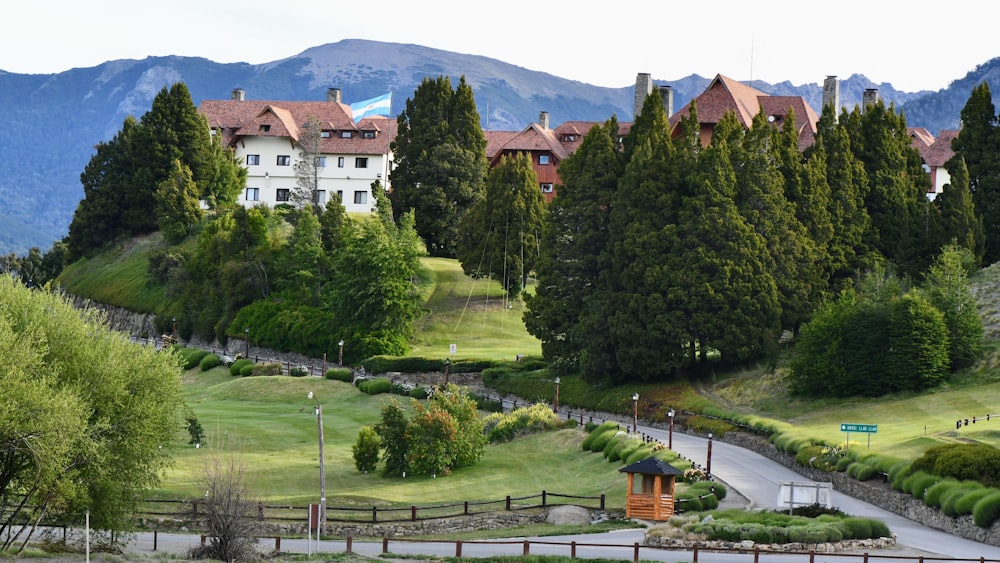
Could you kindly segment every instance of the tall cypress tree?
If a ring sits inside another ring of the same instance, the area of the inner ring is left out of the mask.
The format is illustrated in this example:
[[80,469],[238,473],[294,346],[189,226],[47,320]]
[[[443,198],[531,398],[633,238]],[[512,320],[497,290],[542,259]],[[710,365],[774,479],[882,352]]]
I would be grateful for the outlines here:
[[[587,315],[586,308],[595,305],[591,298],[598,289],[600,274],[600,258],[607,246],[612,196],[624,165],[618,141],[618,121],[613,118],[601,126],[595,126],[587,133],[578,149],[560,164],[560,179],[559,196],[550,202],[536,270],[537,282],[534,295],[525,295],[526,307],[524,318],[527,331],[541,341],[543,354],[554,365],[569,368],[577,367],[583,342],[587,340],[587,332],[581,330],[581,318],[600,320],[600,315]],[[600,332],[602,338],[606,335],[606,330]]]
[[425,78],[411,99],[406,99],[406,109],[398,117],[398,134],[392,144],[396,165],[391,175],[393,188],[390,198],[394,216],[400,219],[406,211],[414,210],[417,232],[425,241],[429,253],[434,256],[454,257],[456,252],[458,222],[480,196],[487,169],[485,137],[482,132],[471,89],[462,77],[454,93],[448,76],[435,79]]
[[961,155],[956,155],[945,164],[952,181],[945,185],[942,193],[934,200],[940,211],[942,224],[941,229],[942,246],[952,244],[968,251],[974,259],[976,267],[981,263],[985,249],[985,236],[981,218],[977,216],[969,187],[969,175],[964,159]]
[[969,184],[977,214],[981,218],[986,236],[983,263],[988,265],[1000,260],[1000,217],[1000,135],[997,115],[988,83],[983,83],[973,88],[969,99],[961,112],[962,129],[952,143],[953,150],[965,160],[969,175]]

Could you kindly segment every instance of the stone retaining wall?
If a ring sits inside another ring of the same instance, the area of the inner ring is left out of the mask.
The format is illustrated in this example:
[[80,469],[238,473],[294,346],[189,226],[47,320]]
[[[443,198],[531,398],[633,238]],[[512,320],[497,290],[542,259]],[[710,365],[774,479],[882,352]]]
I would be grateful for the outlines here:
[[730,432],[721,437],[722,441],[754,451],[795,471],[816,482],[831,482],[835,490],[877,506],[883,509],[936,529],[964,538],[995,546],[1000,546],[1000,526],[996,521],[988,530],[975,525],[971,515],[966,515],[955,518],[950,517],[907,494],[895,490],[887,483],[881,480],[859,481],[850,477],[846,473],[821,471],[799,465],[792,455],[777,450],[766,438],[742,432]]

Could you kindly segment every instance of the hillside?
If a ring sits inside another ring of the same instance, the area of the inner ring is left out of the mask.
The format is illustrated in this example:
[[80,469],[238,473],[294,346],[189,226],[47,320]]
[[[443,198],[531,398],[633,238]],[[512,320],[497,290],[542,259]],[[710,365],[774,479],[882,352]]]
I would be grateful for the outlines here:
[[[0,212],[0,254],[23,254],[33,245],[45,250],[64,236],[83,191],[78,178],[99,142],[108,140],[119,130],[126,115],[142,116],[160,89],[179,81],[186,83],[196,105],[206,99],[227,99],[234,87],[244,88],[248,99],[322,100],[328,87],[340,88],[347,103],[366,99],[392,91],[394,115],[425,77],[450,76],[455,81],[464,76],[474,91],[484,130],[519,130],[536,120],[540,111],[547,111],[554,125],[569,120],[602,121],[615,114],[621,122],[632,120],[633,84],[607,89],[508,64],[494,59],[432,49],[416,45],[357,40],[320,45],[284,59],[257,65],[242,63],[223,64],[196,57],[151,57],[141,60],[119,60],[49,75],[25,75],[0,71],[0,100],[8,115],[7,135],[0,137],[0,150],[5,156],[5,174],[0,175],[0,197],[5,202]],[[909,123],[931,129],[954,128],[969,91],[966,83],[985,79],[1000,86],[992,60],[944,91],[905,93],[857,74],[841,80],[841,102],[850,107],[859,102],[864,89],[877,86],[883,99],[905,109]],[[705,76],[672,77],[653,76],[657,83],[672,85],[677,109],[703,90],[713,75],[713,69],[705,69]],[[801,95],[815,108],[820,108],[822,75],[817,75],[815,83],[800,85],[753,82],[753,86],[770,94]],[[928,96],[935,96],[930,102],[916,103]]]

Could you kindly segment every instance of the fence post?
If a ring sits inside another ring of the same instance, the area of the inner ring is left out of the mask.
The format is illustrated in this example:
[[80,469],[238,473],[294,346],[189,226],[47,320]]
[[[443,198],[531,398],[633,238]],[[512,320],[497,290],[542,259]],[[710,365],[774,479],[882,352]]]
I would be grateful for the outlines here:
[[158,530],[154,528],[153,543],[153,551],[157,551],[158,535]]
[[349,535],[348,535],[346,539],[346,553],[352,553],[352,549],[353,537]]
[[388,537],[383,537],[382,540],[382,553],[384,554],[388,553],[388,544],[389,542]]
[[281,537],[276,535],[275,540],[275,552],[280,552],[281,550]]
[[463,541],[460,540],[456,541],[456,548],[455,557],[457,558],[461,558],[462,556],[462,542]]
[[605,507],[605,494],[602,493],[600,496],[600,510],[604,511]]
[[464,503],[464,515],[469,515],[469,503],[470,502],[466,501]]
[[258,520],[263,522],[264,518],[264,506],[262,502],[258,502],[257,508],[258,516]]
[[506,498],[506,511],[510,511],[511,509],[511,499],[510,495],[507,495]]
[[635,541],[633,551],[633,561],[638,563],[639,559],[639,543]]
[[372,523],[376,523],[377,521],[377,507],[373,505],[372,510]]
[[523,543],[523,555],[529,555],[530,551],[530,542],[526,539]]
[[411,521],[415,522],[417,519],[417,508],[415,505],[411,505]]
[[698,563],[698,546],[697,544],[693,547],[692,556],[692,562],[694,563]]
[[[868,553],[866,552],[864,553],[864,557],[863,559],[864,563],[868,563]],[[980,562],[982,563],[982,561]]]
[[547,497],[546,492],[544,489],[541,494],[542,502],[542,507],[546,507],[547,505]]
[[759,563],[760,550],[759,547],[755,546],[754,549],[754,563]]
[[576,559],[576,542],[572,540],[571,545],[571,553],[570,555],[571,559]]
[[[815,552],[814,550],[810,550],[809,555],[809,561],[810,563],[814,563],[815,561]],[[920,558],[921,560],[922,562],[922,558]]]

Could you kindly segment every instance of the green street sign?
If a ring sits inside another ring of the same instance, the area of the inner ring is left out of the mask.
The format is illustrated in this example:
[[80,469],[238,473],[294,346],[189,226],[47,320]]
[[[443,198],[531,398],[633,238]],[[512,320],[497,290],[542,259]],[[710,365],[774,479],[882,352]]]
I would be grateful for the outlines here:
[[841,423],[840,428],[842,432],[856,432],[873,433],[877,433],[878,426],[874,424],[859,424]]

